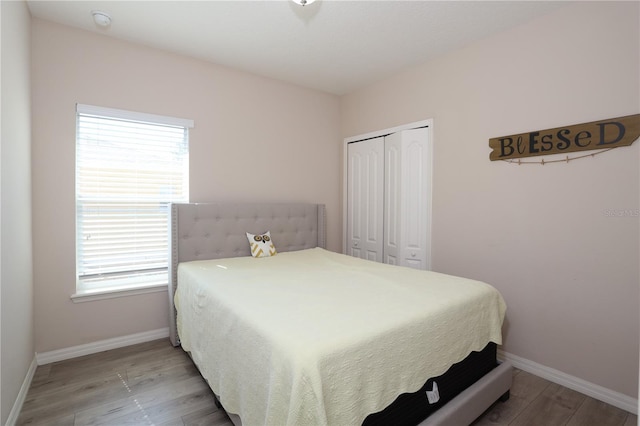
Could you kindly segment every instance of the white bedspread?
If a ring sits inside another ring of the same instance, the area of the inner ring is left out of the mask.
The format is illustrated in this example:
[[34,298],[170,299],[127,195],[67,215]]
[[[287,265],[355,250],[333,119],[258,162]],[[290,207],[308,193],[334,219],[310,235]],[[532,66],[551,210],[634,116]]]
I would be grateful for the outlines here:
[[440,375],[471,352],[481,350],[490,340],[501,345],[501,328],[506,306],[499,293],[488,284],[452,276],[371,262],[317,248],[257,259],[250,257],[188,262],[179,265],[175,305],[178,312],[178,330],[183,349],[189,352],[227,411],[239,414],[244,425],[360,425],[367,415],[382,410],[400,394],[418,390],[428,378]]

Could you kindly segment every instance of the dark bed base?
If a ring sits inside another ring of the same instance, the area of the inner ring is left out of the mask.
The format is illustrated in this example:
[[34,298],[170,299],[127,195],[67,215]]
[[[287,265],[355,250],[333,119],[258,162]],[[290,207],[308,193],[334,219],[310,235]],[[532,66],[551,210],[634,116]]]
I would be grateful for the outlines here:
[[[393,424],[395,426],[415,426],[493,369],[498,365],[496,358],[497,344],[490,343],[481,351],[472,353],[462,361],[454,365],[442,375],[435,378],[430,378],[418,392],[401,394],[394,402],[382,411],[370,415],[363,421],[363,426],[385,426]],[[437,385],[440,399],[434,403],[429,403],[426,392],[432,390],[434,381]],[[508,392],[501,397],[508,400]]]

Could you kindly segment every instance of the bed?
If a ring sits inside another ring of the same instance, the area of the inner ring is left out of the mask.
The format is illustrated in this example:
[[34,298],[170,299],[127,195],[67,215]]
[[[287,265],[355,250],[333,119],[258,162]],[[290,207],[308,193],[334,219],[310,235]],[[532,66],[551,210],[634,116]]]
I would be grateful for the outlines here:
[[[496,362],[496,345],[501,343],[500,329],[504,315],[504,303],[495,289],[485,283],[439,274],[380,264],[326,251],[324,206],[315,204],[172,204],[170,226],[170,339],[188,352],[235,424],[313,425],[388,424],[469,424],[498,399],[506,399],[511,383],[511,365]],[[252,258],[246,233],[259,234],[269,230],[278,255],[260,259]],[[418,280],[427,280],[426,284],[415,286]]]

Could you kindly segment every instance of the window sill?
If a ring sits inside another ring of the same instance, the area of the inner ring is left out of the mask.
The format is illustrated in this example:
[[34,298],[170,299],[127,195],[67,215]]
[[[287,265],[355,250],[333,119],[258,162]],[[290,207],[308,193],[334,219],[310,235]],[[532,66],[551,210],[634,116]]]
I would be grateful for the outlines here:
[[156,284],[149,286],[140,286],[124,288],[111,289],[84,291],[79,291],[71,295],[71,300],[75,303],[79,303],[130,296],[150,293],[165,292],[168,290],[168,284]]

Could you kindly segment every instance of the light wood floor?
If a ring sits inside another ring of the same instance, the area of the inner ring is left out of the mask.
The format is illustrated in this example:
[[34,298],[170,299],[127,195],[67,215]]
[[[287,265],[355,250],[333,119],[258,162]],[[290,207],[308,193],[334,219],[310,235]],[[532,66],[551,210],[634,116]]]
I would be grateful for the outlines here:
[[[223,411],[216,408],[212,394],[187,355],[179,348],[174,348],[164,339],[50,364],[38,367],[18,421],[18,425],[86,425],[99,424],[122,425],[194,425],[231,426],[231,422]],[[565,425],[630,426],[638,424],[636,416],[525,372],[516,370],[510,398],[506,403],[497,402],[475,422],[473,426],[498,425],[527,425],[544,426]]]

